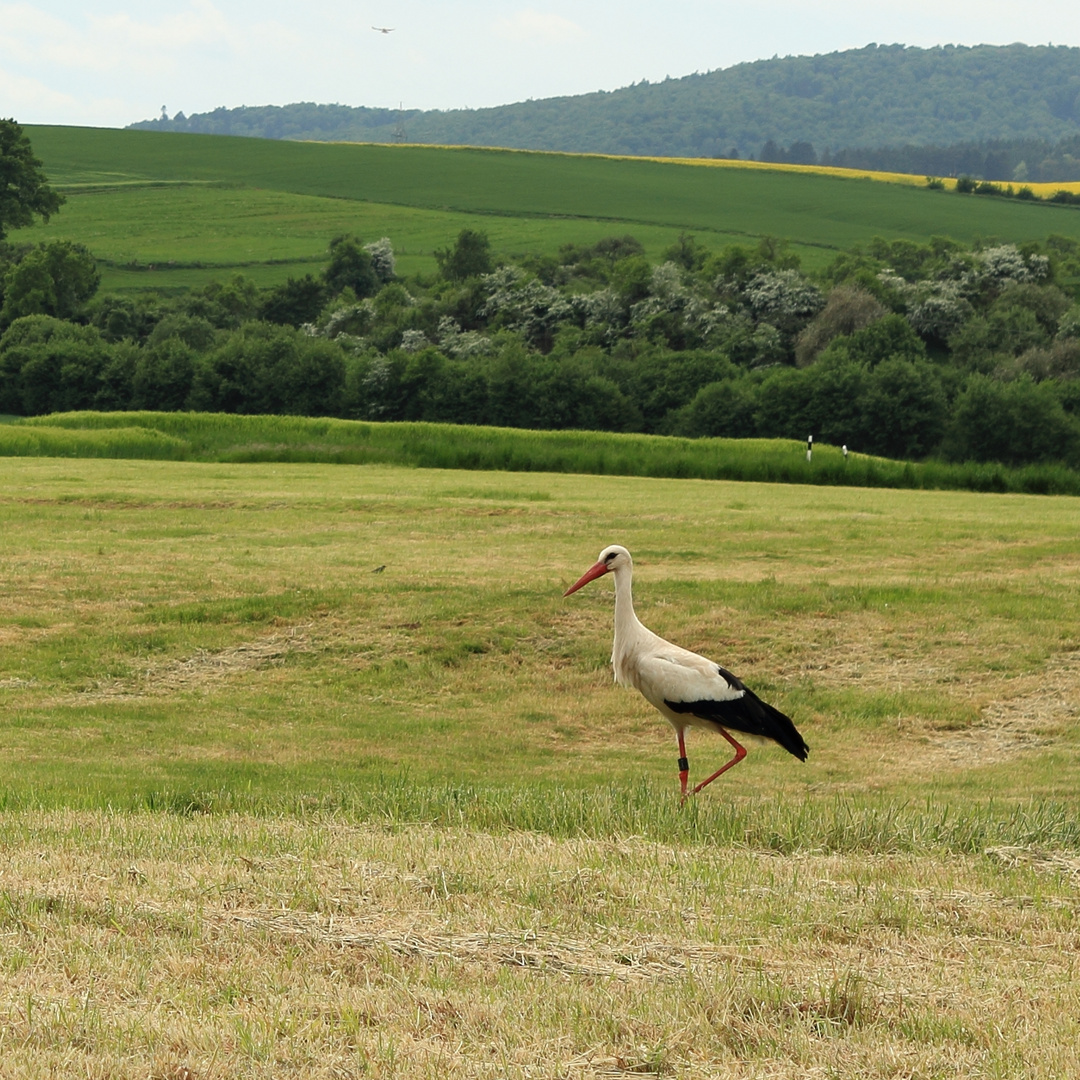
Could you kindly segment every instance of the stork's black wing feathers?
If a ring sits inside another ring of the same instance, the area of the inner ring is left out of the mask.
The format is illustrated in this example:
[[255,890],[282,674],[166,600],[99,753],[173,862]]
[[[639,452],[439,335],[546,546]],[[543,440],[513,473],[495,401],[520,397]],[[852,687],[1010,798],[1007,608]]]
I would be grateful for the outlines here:
[[725,700],[705,700],[686,702],[676,702],[665,700],[665,704],[676,713],[692,715],[701,719],[712,721],[727,729],[770,738],[802,761],[807,759],[809,748],[789,717],[760,699],[734,676],[720,667],[720,673],[734,689],[744,691],[740,696]]
[[717,670],[721,677],[725,679],[732,688],[736,690],[746,690],[745,685],[731,672],[719,665],[716,665]]

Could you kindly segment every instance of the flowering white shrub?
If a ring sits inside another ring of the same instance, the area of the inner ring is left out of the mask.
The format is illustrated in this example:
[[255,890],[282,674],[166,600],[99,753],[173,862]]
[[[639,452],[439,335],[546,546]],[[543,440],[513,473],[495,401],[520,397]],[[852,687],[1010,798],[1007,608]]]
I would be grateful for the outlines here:
[[900,298],[906,306],[905,316],[917,333],[926,338],[935,338],[943,342],[974,315],[974,309],[963,294],[972,292],[973,281],[971,267],[964,263],[960,280],[948,279],[909,282],[888,268],[877,273],[878,280]]
[[449,316],[443,316],[440,320],[437,331],[439,346],[445,354],[459,359],[480,355],[488,355],[494,351],[494,345],[488,337],[476,331],[463,331],[457,321]]
[[479,314],[490,319],[498,319],[504,326],[520,332],[531,342],[536,343],[550,337],[559,323],[574,318],[574,309],[570,302],[556,289],[533,278],[527,278],[522,270],[512,267],[503,267],[481,279],[482,286],[487,295]]
[[647,332],[648,324],[657,317],[675,314],[689,337],[695,337],[705,343],[727,325],[730,312],[729,306],[701,297],[685,284],[682,272],[676,263],[668,262],[653,269],[650,284],[650,295],[632,306],[629,313],[630,321],[638,333]]
[[365,250],[371,255],[373,268],[376,275],[381,282],[387,282],[395,278],[395,260],[391,239],[384,237],[376,241],[364,245]]
[[912,287],[908,281],[890,268],[885,268],[876,275],[877,279],[889,290],[897,293],[902,296],[906,295]]
[[732,319],[731,309],[725,304],[719,304],[704,305],[700,311],[694,310],[694,327],[705,343],[709,343],[714,339],[728,332]]
[[747,284],[744,295],[755,317],[775,324],[810,320],[824,305],[824,298],[820,290],[796,270],[782,270],[758,273]]
[[373,301],[369,298],[357,303],[340,308],[332,313],[320,329],[320,336],[332,339],[336,339],[342,335],[358,336],[363,334],[370,328],[376,313]]
[[1049,276],[1049,260],[1046,256],[1036,255],[1024,256],[1015,245],[998,245],[975,254],[984,276],[1001,287],[1012,282],[1041,282]]
[[390,364],[385,356],[377,356],[372,361],[360,381],[361,396],[366,403],[365,411],[368,419],[378,419],[389,411],[388,406],[385,402],[385,394],[391,378]]
[[[944,341],[959,329],[975,313],[971,304],[959,294],[956,288],[941,287],[913,301],[908,307],[907,318],[912,326],[921,336]],[[934,283],[945,287],[951,283]]]
[[300,328],[301,332],[310,337],[332,339],[350,352],[359,353],[367,349],[369,342],[363,335],[371,326],[375,319],[375,308],[371,299],[366,299],[358,303],[344,306],[334,311],[320,323],[305,323]]
[[1080,340],[1080,307],[1073,307],[1062,316],[1058,326],[1057,340]]
[[622,303],[615,291],[608,287],[590,293],[573,295],[568,300],[576,317],[587,327],[606,324],[619,326],[625,322],[625,311]]
[[754,368],[766,367],[783,362],[786,358],[787,352],[781,332],[773,325],[767,322],[762,322],[753,332],[751,339],[754,347],[755,357],[753,364]]
[[682,282],[682,275],[677,264],[669,261],[654,267],[651,276],[650,291],[653,296],[669,302],[676,301],[682,301],[691,293]]
[[427,347],[431,344],[426,336],[422,331],[415,329],[407,329],[403,331],[400,349],[407,353],[413,353],[418,352]]
[[521,267],[509,266],[503,266],[484,275],[480,282],[488,296],[497,293],[502,289],[509,289],[526,280],[529,276]]

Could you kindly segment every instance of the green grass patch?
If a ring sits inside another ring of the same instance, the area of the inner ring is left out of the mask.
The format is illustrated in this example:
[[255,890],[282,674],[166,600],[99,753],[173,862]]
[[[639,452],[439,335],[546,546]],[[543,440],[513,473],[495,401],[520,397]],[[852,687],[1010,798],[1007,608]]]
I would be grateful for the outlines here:
[[534,431],[427,423],[384,423],[293,417],[184,413],[104,413],[83,412],[29,418],[0,426],[0,456],[149,458],[180,461],[394,464],[426,468],[566,473],[870,487],[913,488],[1035,494],[1080,494],[1080,474],[1061,465],[1036,465],[1018,468],[982,463],[957,464],[900,462],[858,454],[843,455],[839,448],[817,443],[811,463],[805,460],[805,446],[800,441],[776,439],[698,439],[577,431]]
[[[654,261],[678,238],[677,228],[637,223],[622,230],[607,221],[560,217],[485,216],[479,223],[474,214],[252,188],[215,185],[133,186],[99,189],[64,188],[68,204],[46,224],[27,229],[23,235],[41,240],[68,240],[86,244],[100,260],[103,291],[168,290],[194,287],[241,272],[263,287],[319,270],[326,263],[328,239],[346,231],[371,240],[388,234],[393,240],[398,275],[432,274],[438,269],[433,252],[448,245],[463,228],[483,227],[496,251],[510,257],[556,252],[563,243],[592,243],[617,231],[632,231]],[[709,245],[716,247],[746,239],[737,234],[710,234]],[[818,248],[796,247],[810,265],[822,261]]]
[[523,830],[561,838],[611,840],[632,835],[663,843],[745,848],[783,853],[980,854],[988,847],[1000,845],[1080,851],[1080,822],[1069,804],[1038,801],[999,807],[990,802],[966,806],[930,800],[914,805],[887,799],[859,797],[805,798],[786,803],[752,798],[726,802],[698,800],[683,807],[671,797],[670,786],[643,782],[576,789],[418,783],[407,776],[368,787],[356,787],[321,799],[298,793],[285,797],[255,798],[234,790],[149,790],[132,798],[131,809],[184,814],[208,813],[300,816],[325,813],[353,821],[375,822],[389,828],[423,825],[503,834]]
[[101,458],[138,458],[176,460],[186,458],[189,448],[188,442],[151,427],[88,427],[80,430],[65,426],[39,425],[27,426],[22,421],[6,424],[0,437],[0,453],[6,456]]
[[[426,826],[435,829],[462,829],[499,835],[523,831],[564,839],[616,840],[631,836],[665,844],[748,849],[786,854],[813,853],[897,855],[979,855],[992,846],[1080,851],[1080,823],[1071,804],[1037,801],[998,806],[991,801],[962,806],[930,799],[915,803],[866,796],[796,799],[782,803],[753,797],[724,801],[696,800],[684,806],[671,797],[670,785],[641,781],[587,787],[471,784],[422,782],[408,775],[345,785],[338,791],[315,794],[301,790],[257,791],[249,784],[233,782],[219,787],[147,786],[109,804],[115,810],[174,814],[183,816],[243,814],[266,818],[326,818],[373,825],[392,830]],[[59,792],[46,789],[0,794],[0,810],[15,812],[56,808],[101,809],[101,791],[86,786]],[[201,779],[212,780],[212,770],[204,770]],[[199,769],[190,770],[197,785]]]
[[262,624],[284,619],[293,619],[305,616],[309,617],[332,606],[334,600],[318,592],[293,590],[289,592],[269,595],[253,595],[217,601],[153,606],[147,610],[146,617],[149,622],[157,624],[175,623],[180,624]]

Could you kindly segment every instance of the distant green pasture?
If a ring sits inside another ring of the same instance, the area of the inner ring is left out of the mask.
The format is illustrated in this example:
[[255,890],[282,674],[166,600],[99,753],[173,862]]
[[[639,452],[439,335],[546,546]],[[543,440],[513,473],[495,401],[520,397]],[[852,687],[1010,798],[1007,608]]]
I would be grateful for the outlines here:
[[[317,272],[325,260],[329,238],[347,231],[369,240],[388,235],[393,240],[399,274],[432,273],[436,268],[433,251],[448,245],[462,228],[478,226],[476,215],[231,186],[198,184],[132,185],[67,189],[68,203],[50,222],[18,234],[29,239],[63,239],[85,243],[103,262],[103,287],[108,290],[193,287],[238,271],[262,285],[272,285],[288,277]],[[620,230],[605,221],[489,216],[480,223],[502,255],[554,252],[564,243],[590,243]],[[678,231],[662,226],[633,226],[633,233],[654,259],[678,238]],[[742,239],[734,234],[701,239],[717,247]],[[813,259],[814,249],[799,251]]]
[[[567,241],[585,242],[613,233],[633,232],[654,255],[684,230],[712,246],[769,235],[790,239],[809,266],[824,264],[834,253],[879,235],[923,241],[935,233],[967,242],[979,237],[1018,242],[1057,233],[1080,238],[1080,213],[1071,208],[985,198],[969,198],[869,180],[568,155],[454,148],[310,143],[88,128],[30,127],[28,131],[49,175],[72,199],[48,228],[20,234],[80,238],[110,262],[214,263],[213,275],[227,268],[253,268],[256,278],[267,283],[318,259],[330,236],[344,227],[372,238],[388,234],[403,253],[402,272],[433,268],[430,251],[448,242],[465,223],[487,229],[498,252],[552,251]],[[201,280],[192,268],[175,271],[181,285]],[[144,279],[126,276],[105,283],[137,285]]]

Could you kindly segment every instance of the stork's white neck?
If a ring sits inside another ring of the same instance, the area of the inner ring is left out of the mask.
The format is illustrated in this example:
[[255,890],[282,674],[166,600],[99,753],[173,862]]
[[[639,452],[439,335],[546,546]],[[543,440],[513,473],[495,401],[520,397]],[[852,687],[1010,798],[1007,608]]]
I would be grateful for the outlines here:
[[632,662],[638,645],[649,632],[639,621],[634,610],[632,594],[632,568],[618,568],[613,572],[615,581],[615,607],[613,651],[611,660],[615,679],[622,686],[637,686],[636,671]]

